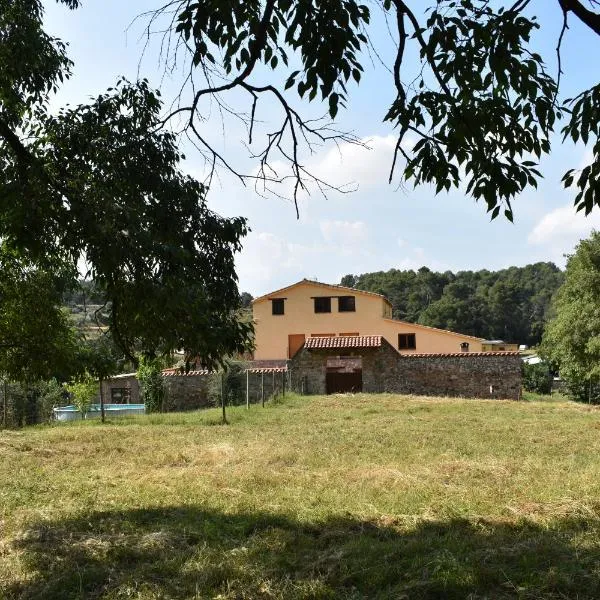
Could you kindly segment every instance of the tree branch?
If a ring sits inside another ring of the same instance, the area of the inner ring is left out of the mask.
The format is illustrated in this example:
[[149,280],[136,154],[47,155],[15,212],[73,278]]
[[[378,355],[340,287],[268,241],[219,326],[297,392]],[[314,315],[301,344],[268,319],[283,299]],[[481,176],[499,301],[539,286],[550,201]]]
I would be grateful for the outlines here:
[[576,16],[595,33],[600,36],[600,14],[594,12],[588,9],[578,0],[558,0],[559,3],[564,13],[572,12]]
[[8,144],[19,161],[27,165],[31,165],[35,162],[35,158],[28,149],[21,141],[18,136],[14,133],[6,121],[0,116],[0,135]]

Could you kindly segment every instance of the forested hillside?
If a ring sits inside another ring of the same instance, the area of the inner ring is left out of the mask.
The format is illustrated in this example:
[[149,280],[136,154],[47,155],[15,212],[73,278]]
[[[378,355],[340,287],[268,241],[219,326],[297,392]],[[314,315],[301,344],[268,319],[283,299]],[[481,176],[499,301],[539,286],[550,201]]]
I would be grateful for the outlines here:
[[563,282],[564,274],[555,264],[548,262],[518,267],[512,267],[498,271],[467,271],[438,273],[423,267],[417,271],[393,270],[344,276],[341,281],[342,285],[383,294],[392,302],[394,318],[451,330],[480,337],[534,345],[540,342],[552,295]]

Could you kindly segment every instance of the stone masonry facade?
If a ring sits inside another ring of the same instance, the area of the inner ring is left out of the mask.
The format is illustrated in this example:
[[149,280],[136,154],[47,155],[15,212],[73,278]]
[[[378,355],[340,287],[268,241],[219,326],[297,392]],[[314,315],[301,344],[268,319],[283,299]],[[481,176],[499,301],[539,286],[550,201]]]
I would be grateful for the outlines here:
[[162,410],[165,412],[170,412],[192,410],[209,407],[211,403],[208,397],[209,375],[205,374],[182,374],[180,375],[170,375],[163,378],[165,393]]
[[[400,354],[384,340],[380,347],[355,350],[348,354],[362,358],[362,371],[363,391],[367,393],[380,393],[384,392],[416,395],[508,399],[519,399],[521,391],[521,360],[517,353],[478,353],[415,355]],[[308,350],[304,348],[291,360],[289,376],[292,390],[309,394],[326,394],[327,360],[335,356],[335,350]]]

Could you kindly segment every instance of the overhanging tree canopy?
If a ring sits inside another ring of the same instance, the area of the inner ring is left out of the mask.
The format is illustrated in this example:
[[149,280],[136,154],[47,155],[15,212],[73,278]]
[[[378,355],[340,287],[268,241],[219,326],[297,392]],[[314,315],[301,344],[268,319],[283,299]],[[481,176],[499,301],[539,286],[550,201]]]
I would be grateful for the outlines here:
[[[149,12],[149,30],[166,18],[166,56],[188,58],[192,94],[182,96],[176,110],[165,111],[157,94],[144,82],[122,82],[89,104],[49,115],[47,99],[71,71],[64,44],[43,32],[41,0],[0,0],[0,237],[44,268],[60,260],[72,266],[85,255],[93,275],[111,300],[111,328],[118,343],[128,352],[138,345],[153,353],[181,347],[213,364],[224,354],[244,348],[251,328],[238,322],[234,313],[239,303],[232,257],[247,229],[243,219],[221,219],[206,209],[204,186],[181,173],[177,136],[171,130],[182,117],[185,131],[213,164],[227,167],[244,181],[251,178],[266,183],[292,179],[294,199],[312,176],[303,163],[305,151],[316,141],[356,139],[325,123],[308,121],[289,99],[295,95],[325,102],[331,119],[352,102],[352,85],[361,81],[366,54],[373,47],[369,35],[373,11],[380,10],[392,27],[397,47],[389,77],[395,97],[384,117],[399,134],[391,171],[416,184],[433,183],[439,192],[465,183],[468,194],[484,201],[493,218],[502,211],[512,220],[512,198],[539,180],[536,161],[550,150],[551,136],[563,116],[563,136],[592,145],[593,161],[579,172],[567,171],[563,182],[577,186],[576,207],[588,213],[600,202],[598,193],[600,162],[600,84],[569,100],[560,95],[560,75],[548,71],[549,58],[534,53],[530,36],[537,26],[535,10],[556,10],[564,25],[557,41],[559,53],[567,23],[575,18],[600,35],[600,3],[575,0],[538,1],[440,0],[427,3],[387,0],[360,4],[355,0],[171,0]],[[258,170],[248,174],[241,172],[204,137],[204,100],[215,99],[225,114],[231,113],[224,96],[235,90],[248,96],[248,113],[232,115],[246,123],[251,154],[258,160]],[[255,130],[256,108],[268,95],[281,107],[282,122],[260,140]],[[287,160],[291,173],[279,174],[272,168],[274,158]],[[407,76],[406,60],[417,56],[416,80]],[[79,0],[58,0],[73,10],[79,6]],[[313,178],[322,189],[328,182]]]
[[[47,108],[48,95],[69,75],[70,64],[63,43],[47,36],[41,26],[41,3],[37,0],[0,0],[0,235],[22,261],[25,257],[43,271],[60,264],[73,267],[85,258],[91,275],[110,301],[110,326],[113,337],[130,358],[136,349],[152,355],[181,349],[201,358],[208,367],[217,364],[225,355],[246,349],[252,326],[235,318],[240,303],[233,255],[239,249],[247,228],[243,218],[223,219],[206,208],[205,186],[179,171],[181,156],[175,135],[161,127],[161,100],[145,81],[133,83],[122,81],[90,103],[50,114]],[[65,0],[65,4],[75,9],[79,2]]]
[[0,376],[27,383],[40,379],[55,377],[66,379],[76,371],[77,340],[76,334],[60,304],[62,293],[72,278],[72,274],[61,272],[60,267],[52,273],[40,270],[2,243],[0,249]]
[[[465,183],[468,194],[485,203],[493,218],[503,210],[506,217],[513,220],[511,201],[528,186],[536,186],[539,179],[538,160],[551,149],[551,136],[560,117],[567,116],[562,131],[565,138],[592,144],[594,160],[580,172],[566,171],[564,185],[575,184],[578,189],[575,206],[589,213],[600,201],[597,178],[600,171],[600,84],[569,100],[560,97],[560,54],[564,33],[570,20],[577,19],[600,35],[600,2],[572,0],[539,1],[441,0],[425,2],[382,0],[361,4],[356,0],[195,0],[172,0],[150,14],[149,30],[167,31],[162,40],[174,63],[185,54],[189,59],[190,93],[165,120],[185,116],[187,132],[214,165],[220,163],[243,180],[255,178],[268,183],[293,178],[295,199],[311,175],[303,164],[303,149],[328,139],[353,139],[327,125],[306,120],[290,101],[290,92],[309,100],[319,99],[327,103],[329,115],[335,117],[340,107],[352,106],[352,83],[360,82],[368,52],[374,48],[369,29],[374,11],[382,11],[397,45],[395,60],[387,66],[396,97],[383,117],[399,133],[389,180],[397,170],[406,182],[433,184],[438,192]],[[246,122],[253,156],[259,160],[259,173],[243,174],[207,140],[201,127],[206,98],[215,99],[227,114],[227,94],[235,90],[248,95]],[[556,11],[564,23],[558,39],[558,73],[549,73],[547,63],[555,57],[543,57],[534,51],[530,37],[538,26],[535,11]],[[281,107],[282,120],[278,126],[254,147],[256,106],[268,96]],[[272,168],[274,159],[288,162],[292,174],[282,175]],[[416,53],[420,65],[407,69],[406,61]],[[315,177],[316,183],[322,190],[327,184]],[[268,68],[278,73],[268,76]]]

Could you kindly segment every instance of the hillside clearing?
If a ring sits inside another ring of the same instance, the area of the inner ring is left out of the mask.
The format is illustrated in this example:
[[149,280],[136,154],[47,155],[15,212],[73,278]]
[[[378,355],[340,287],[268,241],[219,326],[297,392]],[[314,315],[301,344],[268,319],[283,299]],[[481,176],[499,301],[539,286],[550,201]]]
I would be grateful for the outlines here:
[[229,410],[230,425],[220,426],[218,411],[150,416],[107,423],[87,422],[0,432],[0,599],[31,598],[222,598],[595,598],[600,597],[600,409],[564,402],[506,402],[361,395],[320,397],[289,397],[282,403]]

